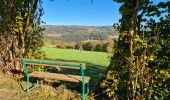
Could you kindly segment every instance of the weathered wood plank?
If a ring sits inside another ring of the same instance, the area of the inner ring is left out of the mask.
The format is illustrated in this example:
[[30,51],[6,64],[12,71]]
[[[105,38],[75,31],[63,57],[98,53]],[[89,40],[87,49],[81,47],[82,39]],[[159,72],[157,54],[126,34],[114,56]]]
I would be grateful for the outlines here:
[[[66,64],[83,64],[83,66],[84,64],[83,69],[86,70],[86,64],[84,63],[68,62],[55,61],[51,60],[44,60],[30,59],[25,59],[27,60],[31,60],[43,62],[54,62]],[[59,67],[60,66],[49,64],[44,64],[30,63],[26,62],[27,65],[35,65],[48,66],[57,67],[55,66]],[[62,66],[59,68],[63,68],[74,69],[80,69],[80,67],[75,67],[77,66],[73,67],[75,66]]]
[[[34,73],[30,73],[29,76],[32,77],[41,78],[48,79],[52,79],[62,81],[77,82],[81,82],[82,80],[82,76],[75,75],[63,74],[55,73],[41,72],[32,72]],[[85,76],[85,83],[88,83],[90,79],[90,77]]]
[[[42,64],[30,63],[26,63],[27,65],[31,65],[44,66],[50,67],[61,68],[74,69],[79,70],[81,68],[79,67],[66,66],[62,66],[54,65],[46,64]],[[86,69],[86,67],[82,67],[84,68],[85,71]]]
[[59,61],[53,60],[46,60],[34,59],[24,59],[27,60],[32,60],[45,62],[56,62],[69,64],[86,64],[84,63],[72,62]]

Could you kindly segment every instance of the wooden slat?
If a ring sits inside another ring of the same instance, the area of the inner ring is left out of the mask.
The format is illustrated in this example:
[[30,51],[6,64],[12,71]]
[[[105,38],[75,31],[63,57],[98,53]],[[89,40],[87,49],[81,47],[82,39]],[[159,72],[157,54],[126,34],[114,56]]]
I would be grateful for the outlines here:
[[[33,59],[24,59],[27,60],[33,60],[43,62],[56,62],[66,64],[83,64],[84,65],[83,69],[86,70],[86,64],[84,63],[70,62],[66,62],[62,61],[64,62],[60,61],[49,60],[45,60]],[[79,68],[72,68],[72,66],[64,66],[60,68],[64,68],[75,69],[81,69]],[[26,63],[28,64],[32,64],[33,66],[33,63]],[[44,66],[45,66],[45,64],[41,65]],[[57,65],[52,66],[55,67]],[[36,64],[39,65],[41,64]],[[34,63],[34,65],[35,65],[35,64]],[[47,64],[47,66],[48,66],[48,65]]]
[[[45,66],[53,67],[58,68],[64,68],[71,69],[75,69],[79,70],[81,68],[79,67],[67,66],[60,66],[47,64],[42,64],[30,63],[25,63],[28,65],[32,65]],[[84,68],[85,71],[86,69],[86,67],[82,67]]]
[[[82,76],[75,75],[63,74],[55,73],[41,72],[32,72],[34,73],[30,73],[29,76],[32,77],[41,78],[48,79],[52,79],[62,81],[77,82],[81,82],[82,80]],[[88,82],[90,79],[90,77],[85,76],[85,83],[89,83]]]
[[86,64],[84,63],[72,62],[59,61],[53,60],[46,60],[34,59],[24,59],[27,60],[32,60],[44,62],[56,62],[69,64]]

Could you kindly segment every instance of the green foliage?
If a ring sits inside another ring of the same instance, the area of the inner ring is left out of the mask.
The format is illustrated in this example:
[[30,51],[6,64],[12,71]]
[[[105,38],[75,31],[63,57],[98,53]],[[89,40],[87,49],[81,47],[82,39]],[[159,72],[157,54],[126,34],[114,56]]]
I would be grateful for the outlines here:
[[22,32],[23,30],[22,31],[23,23],[23,18],[20,16],[16,16],[16,24],[14,29],[12,29],[16,32]]
[[0,45],[3,49],[0,52],[0,62],[2,62],[2,65],[1,65],[5,71],[9,71],[16,68],[17,69],[16,65],[13,64],[14,61],[17,57],[17,59],[21,59],[22,57],[34,56],[34,58],[41,58],[38,56],[41,56],[40,49],[43,44],[42,38],[42,30],[44,30],[40,27],[41,21],[41,16],[43,15],[42,2],[41,0],[30,0],[32,1],[24,0],[19,0],[13,1],[5,0],[1,0],[0,3],[0,15],[2,18],[2,19],[0,23]]
[[108,72],[106,77],[108,78],[105,80],[104,81],[101,85],[103,87],[107,87],[105,91],[103,92],[108,93],[106,94],[110,97],[115,97],[116,99],[117,96],[115,92],[118,90],[118,86],[117,88],[119,81],[119,80],[115,73],[112,71],[110,71]]
[[[160,99],[168,99],[170,91],[169,85],[170,79],[169,66],[170,62],[169,58],[170,48],[169,42],[170,34],[169,28],[170,24],[169,20],[170,16],[168,15],[169,11],[168,5],[170,2],[160,2],[157,6],[148,0],[142,0],[138,2],[132,2],[125,0],[114,0],[117,2],[122,3],[122,5],[120,8],[120,13],[122,14],[122,18],[120,20],[120,24],[115,24],[120,33],[118,41],[116,44],[113,57],[112,56],[110,66],[105,80],[103,81],[102,86],[109,97],[116,99]],[[157,17],[161,20],[155,21],[152,16]]]

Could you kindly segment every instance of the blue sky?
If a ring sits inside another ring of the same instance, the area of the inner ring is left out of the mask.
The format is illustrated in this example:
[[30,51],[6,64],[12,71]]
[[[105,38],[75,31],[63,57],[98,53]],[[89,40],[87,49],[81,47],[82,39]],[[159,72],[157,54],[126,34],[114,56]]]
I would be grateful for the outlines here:
[[[93,0],[93,4],[91,6],[91,0],[53,0],[53,2],[49,0],[42,0],[44,1],[43,6],[45,14],[43,15],[42,19],[45,23],[46,21],[46,25],[76,25],[95,26],[99,26],[114,25],[112,24],[119,21],[117,20],[121,17],[119,11],[120,4],[113,2],[113,0]],[[157,3],[161,1],[169,1],[167,0],[151,0],[155,3]]]

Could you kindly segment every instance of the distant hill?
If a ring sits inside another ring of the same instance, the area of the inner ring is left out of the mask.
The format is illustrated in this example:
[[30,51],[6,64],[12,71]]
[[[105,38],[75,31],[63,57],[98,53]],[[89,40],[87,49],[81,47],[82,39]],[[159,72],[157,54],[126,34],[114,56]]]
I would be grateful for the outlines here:
[[117,38],[118,36],[118,32],[116,32],[112,26],[80,26],[74,25],[66,26],[62,25],[64,26],[56,25],[44,25],[41,27],[45,28],[45,31],[43,33],[45,38],[56,39],[67,41],[77,41],[90,40],[88,39],[93,40],[103,40],[107,38],[109,36],[113,36],[111,37]]

